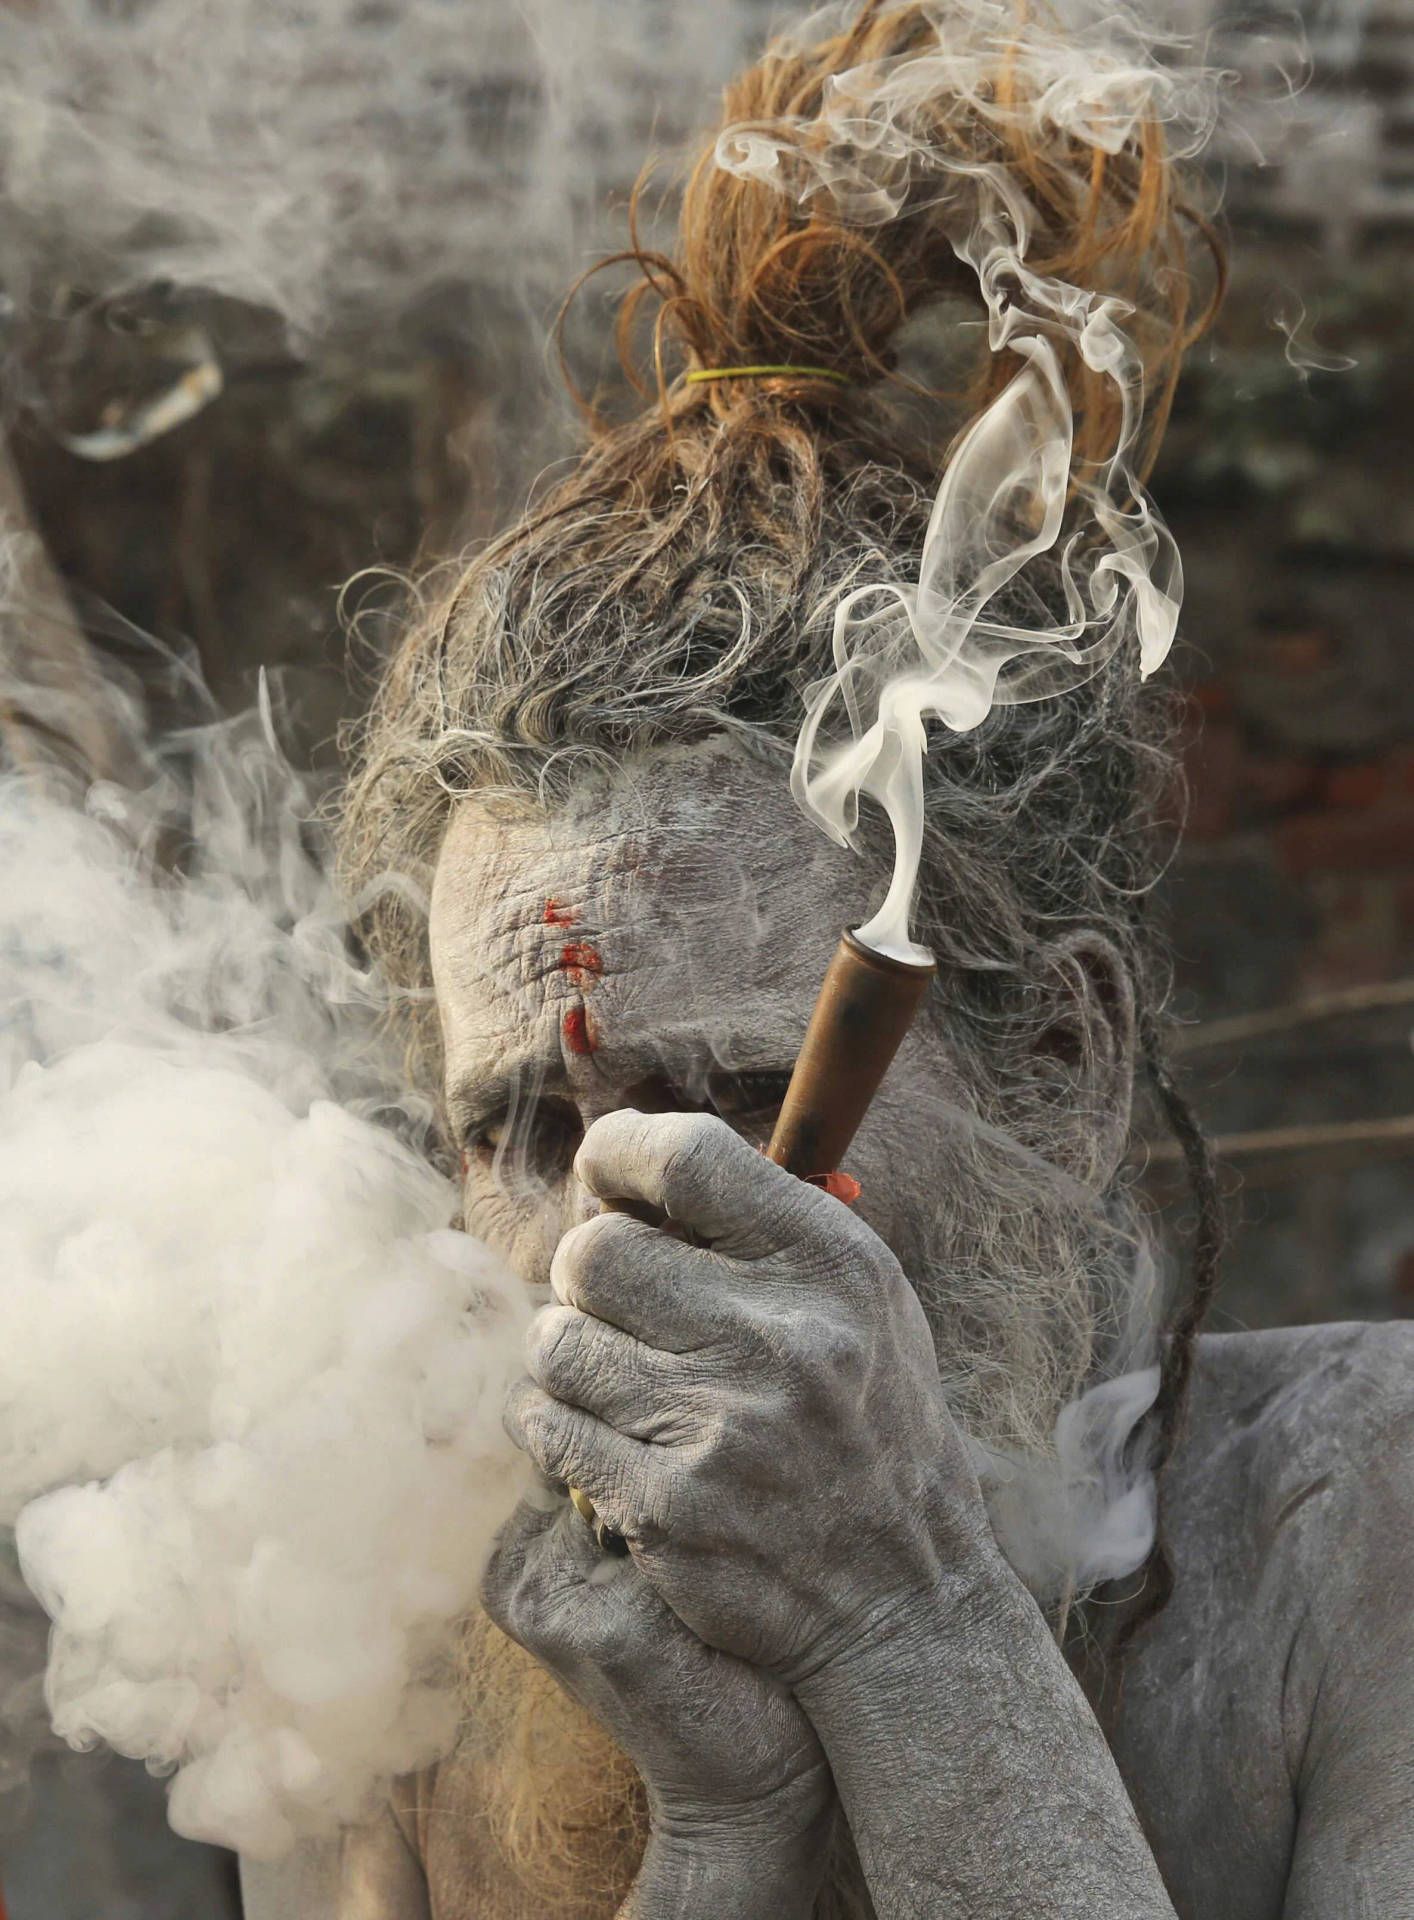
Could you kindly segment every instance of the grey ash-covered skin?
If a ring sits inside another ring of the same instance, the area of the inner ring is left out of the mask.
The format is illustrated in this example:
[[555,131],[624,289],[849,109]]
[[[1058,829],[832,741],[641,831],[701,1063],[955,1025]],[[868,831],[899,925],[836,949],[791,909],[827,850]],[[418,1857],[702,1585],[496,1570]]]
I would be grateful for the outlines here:
[[[566,1502],[548,1489],[511,1521],[487,1576],[486,1607],[605,1727],[643,1777],[652,1819],[647,1853],[622,1912],[638,1919],[811,1914],[831,1821],[843,1811],[878,1915],[1321,1920],[1414,1913],[1414,1445],[1414,1333],[1401,1327],[1333,1327],[1203,1340],[1187,1430],[1163,1480],[1163,1524],[1178,1579],[1168,1606],[1106,1675],[1073,1675],[1045,1617],[998,1550],[943,1381],[959,1379],[967,1342],[937,1304],[928,1323],[911,1282],[929,1271],[951,1096],[945,1025],[914,1029],[850,1160],[865,1193],[857,1211],[792,1181],[753,1150],[765,1122],[749,1105],[789,1063],[839,925],[863,908],[867,877],[795,819],[773,773],[713,764],[709,781],[687,755],[672,782],[600,810],[548,819],[467,803],[454,815],[438,871],[431,932],[452,1118],[467,1136],[466,1221],[555,1296],[537,1320],[507,1423],[549,1478],[581,1484],[635,1543],[632,1560],[606,1564]],[[341,1868],[298,1884],[299,1867],[247,1876],[248,1920],[520,1920],[537,1906],[490,1855],[472,1771],[451,1760],[421,1797],[437,1819],[384,1813],[346,1841]],[[1073,1158],[1108,1177],[1124,1148],[1133,1044],[1125,995],[1114,980],[1073,1015],[1091,1029]],[[624,1214],[598,1216],[600,1194],[663,1204],[708,1244],[690,1246]],[[507,1179],[507,1089],[530,1087],[539,1121],[518,1143],[536,1179]],[[1045,1377],[1040,1334],[1029,1381],[1023,1298],[1008,1337],[1022,1403]],[[704,1097],[733,1120],[655,1108]],[[1100,947],[1076,982],[1103,975]]]

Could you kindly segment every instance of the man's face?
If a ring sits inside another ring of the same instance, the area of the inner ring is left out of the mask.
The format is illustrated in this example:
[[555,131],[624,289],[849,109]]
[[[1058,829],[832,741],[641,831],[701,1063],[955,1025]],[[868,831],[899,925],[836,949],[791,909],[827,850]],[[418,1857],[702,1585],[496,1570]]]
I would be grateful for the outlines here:
[[[466,802],[453,815],[438,866],[431,905],[431,953],[445,1043],[448,1108],[463,1151],[466,1226],[504,1251],[528,1282],[544,1283],[557,1239],[591,1206],[572,1176],[572,1159],[584,1130],[597,1116],[621,1107],[713,1109],[752,1140],[767,1139],[825,970],[841,930],[865,917],[877,887],[857,856],[832,846],[798,814],[781,775],[716,749],[659,754],[632,782],[554,815]],[[923,1258],[937,1180],[920,1120],[946,1099],[952,1076],[933,1026],[920,1022],[909,1036],[848,1158],[864,1189],[859,1208],[912,1272]]]
[[[445,1044],[448,1111],[462,1150],[466,1228],[501,1251],[529,1285],[545,1285],[558,1239],[594,1206],[573,1177],[574,1152],[591,1121],[613,1109],[714,1109],[752,1141],[766,1141],[840,930],[859,923],[877,902],[881,882],[856,855],[831,845],[797,813],[782,776],[717,747],[659,753],[630,781],[546,817],[529,807],[465,801],[453,815],[434,877],[430,949]],[[953,1410],[976,1435],[1021,1448],[1049,1448],[1056,1413],[1088,1377],[1097,1328],[1125,1306],[1096,1285],[1096,1249],[1109,1230],[1101,1197],[1064,1168],[976,1114],[939,1018],[915,1020],[846,1160],[863,1187],[857,1209],[893,1250],[928,1312]],[[1110,1089],[1062,1083],[1056,1132],[1078,1136],[1069,1167],[1099,1163],[1093,1143],[1127,1097],[1127,1065],[1118,1050]]]

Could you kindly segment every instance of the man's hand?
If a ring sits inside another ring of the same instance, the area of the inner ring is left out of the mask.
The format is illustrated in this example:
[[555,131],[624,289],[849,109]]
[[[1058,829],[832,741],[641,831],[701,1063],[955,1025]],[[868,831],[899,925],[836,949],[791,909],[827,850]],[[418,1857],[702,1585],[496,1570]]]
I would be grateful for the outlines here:
[[[912,1289],[880,1240],[837,1201],[781,1172],[714,1119],[619,1112],[590,1128],[576,1164],[592,1193],[655,1205],[704,1243],[690,1246],[626,1214],[603,1215],[564,1237],[551,1274],[561,1305],[544,1311],[531,1332],[532,1382],[512,1392],[507,1425],[553,1479],[584,1488],[608,1523],[624,1533],[647,1580],[702,1640],[768,1669],[790,1686],[822,1745],[879,1914],[1083,1915],[1090,1920],[1173,1920],[1173,1910],[1103,1737],[1041,1614],[998,1552],[961,1439],[942,1401],[930,1332]],[[775,1912],[777,1902],[758,1898],[743,1912]]]
[[650,1848],[626,1913],[636,1920],[701,1913],[715,1920],[758,1914],[764,1890],[781,1920],[811,1911],[836,1804],[828,1764],[808,1722],[780,1682],[699,1641],[657,1596],[630,1560],[604,1557],[581,1519],[560,1495],[548,1492],[523,1503],[499,1538],[484,1580],[483,1603],[494,1622],[547,1666],[569,1694],[591,1712],[633,1762],[647,1790],[651,1820]]
[[550,1478],[583,1488],[608,1523],[625,1535],[646,1578],[700,1638],[793,1684],[892,1629],[917,1603],[931,1610],[951,1590],[976,1602],[999,1560],[964,1447],[940,1395],[933,1342],[923,1311],[896,1260],[874,1233],[837,1201],[776,1168],[715,1117],[618,1112],[589,1129],[575,1166],[591,1193],[658,1207],[700,1244],[688,1244],[626,1213],[605,1213],[564,1236],[551,1272],[558,1304],[539,1314],[528,1343],[532,1378],[511,1393],[507,1427]]

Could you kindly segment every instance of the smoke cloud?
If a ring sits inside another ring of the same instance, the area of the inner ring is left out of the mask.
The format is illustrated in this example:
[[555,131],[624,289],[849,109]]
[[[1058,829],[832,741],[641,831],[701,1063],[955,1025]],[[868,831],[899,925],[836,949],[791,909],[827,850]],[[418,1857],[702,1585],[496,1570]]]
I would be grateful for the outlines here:
[[457,1196],[424,1157],[426,1114],[405,1098],[380,1028],[384,997],[346,944],[344,920],[309,833],[309,799],[274,747],[268,711],[142,743],[133,696],[113,689],[145,777],[133,789],[95,786],[81,807],[65,789],[15,775],[0,782],[0,1519],[15,1528],[23,1574],[54,1620],[46,1698],[58,1733],[77,1746],[103,1742],[175,1774],[170,1813],[177,1830],[266,1856],[354,1816],[380,1778],[435,1758],[453,1733],[455,1624],[474,1601],[483,1555],[519,1484],[498,1417],[529,1307],[522,1286],[473,1240],[449,1229]]
[[1007,1560],[1043,1605],[1055,1606],[1136,1571],[1147,1560],[1157,1533],[1158,1497],[1151,1442],[1142,1425],[1159,1391],[1158,1324],[1167,1292],[1150,1243],[1142,1236],[1135,1241],[1127,1304],[1113,1353],[1100,1380],[1060,1409],[1049,1450],[1029,1452],[973,1438],[968,1442],[995,1536]]
[[156,281],[236,299],[283,315],[298,343],[352,322],[362,336],[393,323],[440,288],[471,285],[555,297],[589,256],[610,193],[630,186],[648,150],[694,124],[760,31],[765,9],[749,0],[726,6],[662,8],[651,0],[527,0],[514,8],[487,0],[135,0],[46,0],[44,7],[0,9],[0,187],[8,212],[0,236],[0,281],[20,307],[62,284],[101,298]]

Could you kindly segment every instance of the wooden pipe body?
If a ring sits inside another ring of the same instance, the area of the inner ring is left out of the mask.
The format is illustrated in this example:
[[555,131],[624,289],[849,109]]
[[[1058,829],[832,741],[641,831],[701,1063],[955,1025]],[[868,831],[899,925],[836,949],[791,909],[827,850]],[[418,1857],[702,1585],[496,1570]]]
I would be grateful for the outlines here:
[[876,952],[847,931],[842,936],[822,984],[766,1156],[802,1179],[822,1178],[838,1169],[935,975],[936,963],[904,961]]

